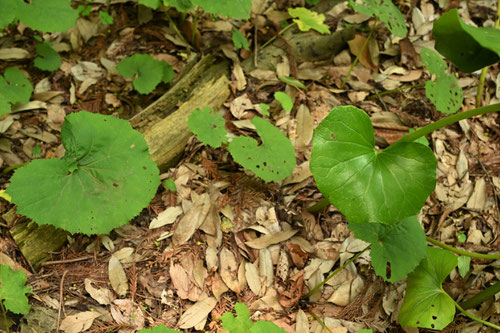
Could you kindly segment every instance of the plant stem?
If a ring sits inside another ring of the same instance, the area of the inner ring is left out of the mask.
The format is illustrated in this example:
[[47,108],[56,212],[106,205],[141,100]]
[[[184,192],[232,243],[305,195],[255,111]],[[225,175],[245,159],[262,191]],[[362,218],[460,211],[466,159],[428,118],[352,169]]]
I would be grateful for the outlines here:
[[500,259],[500,254],[484,254],[472,252],[467,251],[459,249],[438,241],[432,238],[426,236],[426,239],[428,242],[447,250],[448,250],[457,254],[469,257],[483,259],[491,260],[495,260]]
[[308,312],[313,318],[315,320],[325,329],[330,333],[333,333],[328,326],[327,327],[323,320],[316,315],[315,313],[310,310],[308,310]]
[[370,244],[360,252],[347,261],[340,267],[335,270],[322,282],[316,286],[310,291],[305,295],[301,297],[304,298],[308,298],[318,291],[320,288],[334,276],[344,269],[346,267],[352,262],[356,260],[357,258],[371,247],[371,244]]
[[404,136],[394,144],[402,142],[411,142],[434,131],[464,119],[469,118],[480,115],[500,111],[500,103],[495,104],[473,109],[455,114],[439,120],[435,122],[420,128],[416,130],[416,131]]
[[463,314],[469,318],[482,324],[500,331],[500,326],[498,326],[494,324],[476,317],[469,313],[464,310],[459,304],[454,301],[454,303],[457,309]]
[[377,23],[376,19],[369,33],[367,38],[365,40],[360,51],[351,65],[347,74],[342,83],[340,88],[342,89],[345,85],[350,76],[353,69],[356,65],[359,60],[360,57],[363,53],[376,27]]
[[[484,86],[486,75],[488,71],[489,66],[485,66],[482,70],[479,81],[476,94],[476,107],[480,107],[481,105]],[[498,0],[497,3],[497,18],[494,25],[495,29],[498,29],[500,25],[500,0]]]
[[315,204],[307,209],[308,212],[312,213],[316,213],[318,212],[329,205],[330,203],[327,197],[323,197],[320,201]]
[[[295,22],[287,26],[278,32],[278,35],[280,35],[282,34],[289,29],[297,24]],[[268,45],[276,39],[276,36],[274,36],[271,38],[265,43],[261,46],[261,49],[265,48]]]
[[494,297],[495,294],[500,292],[500,281],[494,284],[473,297],[465,301],[460,304],[461,307],[466,310],[474,307],[480,304],[493,297]]
[[3,304],[3,301],[0,300],[0,306],[3,316],[6,332],[6,333],[10,333],[10,331],[7,319],[6,310]]
[[368,99],[372,99],[389,94],[405,90],[414,89],[412,88],[417,88],[421,87],[425,85],[425,82],[409,86],[399,88],[382,92],[380,93],[374,94],[367,97]]

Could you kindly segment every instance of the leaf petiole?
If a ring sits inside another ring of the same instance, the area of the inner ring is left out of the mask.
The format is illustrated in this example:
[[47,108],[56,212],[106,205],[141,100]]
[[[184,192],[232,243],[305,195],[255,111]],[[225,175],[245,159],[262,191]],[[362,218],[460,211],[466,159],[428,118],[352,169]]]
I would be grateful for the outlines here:
[[464,250],[458,249],[454,247],[438,241],[432,238],[426,236],[426,239],[428,242],[457,254],[470,257],[482,259],[495,260],[500,259],[500,254],[484,254],[466,251]]

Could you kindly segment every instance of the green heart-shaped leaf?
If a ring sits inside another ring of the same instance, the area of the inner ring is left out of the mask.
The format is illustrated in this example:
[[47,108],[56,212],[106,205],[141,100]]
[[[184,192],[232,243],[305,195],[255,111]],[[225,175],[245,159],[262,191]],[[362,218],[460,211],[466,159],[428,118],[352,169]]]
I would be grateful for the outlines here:
[[17,170],[11,179],[7,192],[18,207],[18,212],[32,219],[39,224],[50,224],[73,233],[98,234],[107,233],[113,229],[127,223],[141,211],[152,199],[160,182],[158,168],[149,156],[148,147],[142,134],[132,129],[128,122],[111,116],[107,116],[81,111],[67,116],[62,128],[61,135],[66,154],[62,159],[33,160],[28,165]]
[[255,139],[241,136],[233,139],[229,144],[228,149],[236,162],[240,164],[245,168],[250,170],[266,182],[283,180],[291,174],[295,166],[295,151],[289,139],[276,127],[267,121],[259,117],[254,117],[251,121],[256,128],[258,134],[262,140],[261,146]]
[[40,69],[48,71],[54,71],[60,68],[62,62],[59,54],[52,48],[50,43],[47,42],[37,45],[36,49],[39,56],[34,59],[34,65]]
[[214,113],[212,108],[208,107],[204,107],[203,110],[197,109],[192,112],[188,119],[188,127],[197,137],[202,142],[212,147],[217,148],[228,141],[227,132],[225,128],[225,119],[218,113]]
[[427,247],[427,256],[407,279],[407,288],[405,297],[399,313],[398,319],[402,327],[406,326],[427,328],[435,330],[440,330],[447,326],[454,318],[455,308],[453,299],[442,289],[442,283],[444,280],[457,265],[457,257],[448,251],[431,247]]
[[14,271],[6,264],[0,266],[0,302],[2,302],[6,309],[17,314],[24,314],[29,313],[30,307],[26,293],[32,293],[31,288],[25,285],[27,280],[25,273],[22,270]]
[[21,22],[35,30],[39,30],[43,32],[64,32],[73,27],[75,24],[78,17],[78,11],[72,8],[70,2],[66,0],[32,0],[29,5],[22,1],[18,1],[17,15]]
[[[373,266],[377,275],[383,277],[385,281],[394,282],[401,280],[414,270],[421,261],[426,255],[426,240],[424,231],[415,216],[411,216],[398,223],[393,225],[389,225],[378,223],[349,223],[349,229],[354,232],[356,238],[372,243],[370,254]],[[387,268],[388,263],[390,266],[390,276],[388,275]]]
[[5,70],[4,77],[0,76],[0,98],[3,97],[3,99],[12,104],[17,103],[27,103],[30,99],[31,95],[33,91],[33,88],[30,82],[24,75],[21,71],[13,67],[10,67]]
[[427,48],[423,48],[421,52],[422,61],[431,74],[435,74],[435,81],[430,80],[426,82],[425,87],[427,96],[436,107],[437,110],[447,114],[456,112],[461,106],[463,98],[462,90],[458,83],[457,78],[453,75],[446,72],[447,65],[445,61],[435,52]]
[[470,73],[497,62],[500,60],[500,30],[490,27],[475,27],[465,24],[460,18],[457,9],[452,9],[444,14],[434,23],[433,30],[433,36],[435,40],[435,47],[437,51],[443,55],[457,66],[463,71]]
[[398,222],[409,216],[417,214],[434,188],[436,181],[435,171],[437,162],[431,149],[419,143],[412,142],[394,144],[382,151],[375,150],[374,130],[369,117],[365,112],[353,106],[341,106],[333,109],[317,128],[314,134],[313,145],[310,167],[319,189],[347,218],[350,222],[359,223],[373,222],[391,224]]
[[116,67],[121,75],[127,78],[135,77],[133,81],[133,85],[135,90],[142,94],[148,94],[152,92],[161,81],[166,83],[170,81],[174,78],[173,70],[170,65],[165,62],[154,59],[151,55],[145,54],[134,54],[123,59]]

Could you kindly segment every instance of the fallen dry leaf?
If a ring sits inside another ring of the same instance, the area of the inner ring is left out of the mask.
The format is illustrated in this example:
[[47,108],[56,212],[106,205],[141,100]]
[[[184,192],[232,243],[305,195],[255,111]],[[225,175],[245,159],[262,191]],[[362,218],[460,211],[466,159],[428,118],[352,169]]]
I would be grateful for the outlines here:
[[182,315],[179,320],[178,324],[179,328],[184,329],[192,328],[201,322],[206,321],[209,313],[213,310],[217,303],[217,300],[213,297],[209,297],[192,305],[187,311],[185,311]]
[[64,319],[62,321],[60,325],[59,329],[67,333],[77,333],[86,330],[91,327],[93,321],[102,314],[92,311],[84,311],[86,312],[81,312],[77,314],[68,316]]
[[113,289],[120,297],[124,297],[128,291],[128,282],[126,274],[118,258],[113,255],[110,258],[108,266],[108,274],[111,285]]

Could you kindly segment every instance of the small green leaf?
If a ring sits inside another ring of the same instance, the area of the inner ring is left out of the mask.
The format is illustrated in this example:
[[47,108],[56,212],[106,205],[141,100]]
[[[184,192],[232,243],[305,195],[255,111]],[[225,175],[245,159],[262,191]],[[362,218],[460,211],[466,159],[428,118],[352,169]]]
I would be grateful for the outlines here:
[[46,42],[46,43],[39,44],[35,47],[39,56],[34,59],[34,65],[38,68],[42,70],[50,71],[54,71],[60,68],[62,62],[60,57],[58,53],[52,48],[50,43]]
[[72,8],[69,1],[65,0],[32,0],[30,4],[22,2],[18,9],[18,16],[21,22],[35,30],[39,30],[43,32],[64,32],[74,26],[78,17],[78,11]]
[[152,328],[145,328],[138,331],[137,333],[183,333],[180,331],[171,329],[161,324]]
[[0,76],[0,97],[1,97],[8,102],[13,104],[18,103],[25,103],[29,102],[31,95],[33,91],[33,88],[30,82],[24,75],[21,71],[13,67],[10,67],[5,70],[4,77]]
[[225,128],[225,119],[218,113],[214,113],[212,108],[208,107],[204,107],[203,110],[197,109],[192,112],[188,119],[188,127],[197,137],[200,141],[214,148],[217,148],[228,141],[227,132]]
[[257,141],[252,138],[246,137],[236,137],[229,144],[228,149],[236,162],[240,164],[245,168],[250,170],[266,182],[283,180],[292,173],[296,163],[295,158],[295,151],[289,139],[277,128],[267,121],[259,117],[255,117],[250,121],[255,125],[258,134],[262,140],[262,144],[259,146]]
[[173,179],[172,178],[168,178],[164,180],[163,183],[164,188],[171,191],[177,191],[176,185]]
[[443,290],[442,283],[457,264],[457,257],[446,250],[431,247],[427,247],[427,256],[407,279],[407,288],[405,297],[399,313],[399,321],[402,327],[419,327],[437,330],[445,328],[448,324],[452,322],[455,314],[455,307],[453,299]]
[[104,11],[99,11],[99,18],[102,24],[105,25],[109,25],[113,24],[114,20],[114,19],[111,15]]
[[397,7],[393,4],[391,0],[362,0],[363,5],[354,3],[354,0],[349,0],[349,5],[356,11],[362,14],[369,16],[375,15],[378,19],[384,23],[391,33],[402,38],[406,38],[408,31],[406,25],[406,21],[404,17]]
[[457,78],[453,75],[448,74],[446,71],[447,66],[445,61],[435,52],[427,48],[423,48],[421,52],[422,61],[431,74],[435,74],[435,78],[434,82],[430,80],[426,82],[425,87],[427,96],[436,107],[437,110],[447,114],[456,112],[461,106],[463,98],[462,90],[458,83]]
[[285,333],[285,331],[274,323],[267,321],[260,320],[254,323],[250,318],[248,309],[244,303],[236,303],[235,308],[237,314],[237,318],[232,314],[228,312],[224,313],[221,318],[223,327],[228,333]]
[[245,50],[249,50],[249,46],[248,41],[244,35],[238,30],[232,30],[232,39],[236,49],[244,48]]
[[0,2],[0,30],[2,30],[10,24],[13,23],[14,20],[17,16],[17,12],[19,5],[20,0],[3,0],[1,1]]
[[[127,121],[113,117],[81,111],[67,116],[61,131],[61,137],[66,153],[62,159],[42,159],[32,160],[27,166],[17,169],[11,179],[7,192],[17,206],[18,212],[32,219],[39,224],[50,224],[73,233],[104,234],[128,222],[147,206],[155,194],[160,183],[158,167],[150,158],[146,142],[142,134],[134,130]],[[33,184],[37,184],[37,191],[33,191]]]
[[139,0],[139,4],[143,5],[152,9],[156,10],[159,6],[161,2],[161,0]]
[[319,189],[346,217],[352,223],[380,223],[393,224],[419,212],[425,201],[434,189],[436,182],[436,159],[431,149],[419,143],[397,143],[381,151],[375,149],[374,131],[369,117],[364,111],[352,106],[341,106],[333,109],[315,130],[310,168]]
[[307,90],[307,88],[303,83],[293,77],[281,76],[278,78],[283,82],[291,86],[305,90]]
[[452,62],[463,71],[470,73],[497,62],[500,60],[500,30],[490,27],[481,27],[479,28],[467,25],[460,19],[457,9],[452,9],[444,14],[434,23],[433,30],[433,36],[435,40],[435,49]]
[[470,268],[471,258],[467,256],[459,256],[458,259],[458,267],[459,273],[462,278],[464,278],[467,273],[469,272]]
[[32,156],[35,158],[39,157],[41,153],[41,149],[40,145],[36,144],[35,145],[32,151]]
[[245,333],[249,331],[253,324],[252,320],[250,319],[249,310],[244,303],[236,303],[235,308],[236,313],[238,317],[234,317],[232,313],[226,312],[221,316],[222,324],[225,330],[226,330],[230,333]]
[[85,17],[89,16],[92,10],[92,7],[90,6],[84,5],[80,5],[77,7],[77,11],[81,16]]
[[[383,277],[385,281],[394,282],[398,281],[404,278],[417,267],[417,266],[426,255],[426,240],[424,231],[415,216],[411,216],[398,223],[392,225],[388,225],[379,223],[349,223],[349,229],[354,232],[356,238],[372,243],[370,255],[372,259],[372,264],[377,275]],[[387,269],[390,264],[390,276]]]
[[142,94],[148,94],[152,92],[161,81],[166,82],[170,79],[173,79],[173,70],[171,71],[171,66],[162,61],[155,60],[152,56],[145,54],[135,54],[125,58],[117,65],[117,69],[122,76],[129,78],[136,76],[133,81],[133,85],[135,90]]
[[467,235],[466,237],[465,233],[461,232],[459,233],[458,234],[458,241],[461,242],[465,242],[467,239]]
[[269,112],[270,106],[264,103],[260,103],[259,106],[261,110],[264,115],[269,116],[270,114]]
[[32,293],[30,287],[25,286],[27,279],[25,274],[20,270],[14,271],[7,265],[0,265],[0,302],[2,302],[6,309],[17,314],[24,314],[29,313],[30,307],[26,293]]
[[293,20],[298,26],[299,30],[304,31],[308,31],[311,29],[315,30],[323,34],[330,34],[330,30],[328,26],[324,24],[325,18],[324,14],[319,14],[308,9],[303,7],[298,7],[296,8],[289,8],[288,13],[294,18]]
[[203,10],[209,13],[224,16],[243,19],[249,19],[252,6],[252,0],[192,0],[193,3],[200,6]]
[[3,99],[1,93],[0,95],[0,117],[11,112],[11,102],[10,104],[7,100]]
[[275,99],[279,101],[285,111],[289,112],[292,110],[293,106],[293,102],[291,98],[285,93],[281,92],[275,92],[274,97]]

